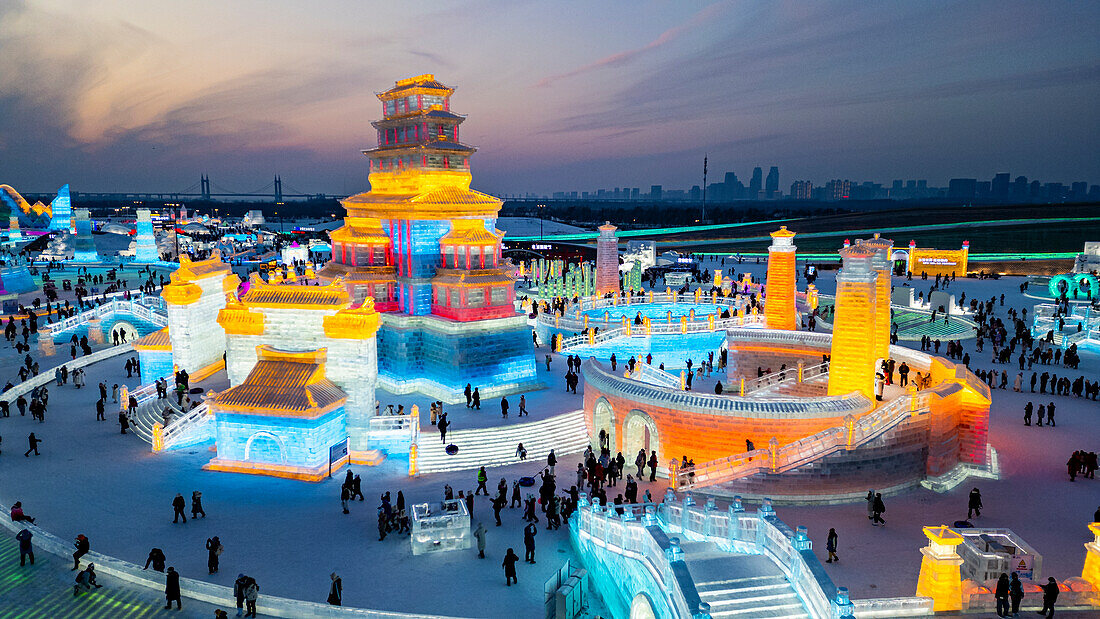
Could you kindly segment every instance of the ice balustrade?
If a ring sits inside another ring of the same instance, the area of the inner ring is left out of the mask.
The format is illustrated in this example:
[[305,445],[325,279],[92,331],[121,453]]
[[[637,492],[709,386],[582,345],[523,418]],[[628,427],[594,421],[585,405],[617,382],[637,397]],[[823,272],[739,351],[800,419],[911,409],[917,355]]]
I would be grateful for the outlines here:
[[[167,315],[163,301],[159,303],[138,299],[127,300],[113,299],[107,302],[48,326],[50,333],[54,334],[67,331],[87,323],[90,319],[101,318],[116,313],[128,313],[162,328],[168,325]],[[158,299],[160,297],[149,297]]]
[[846,588],[835,586],[812,551],[812,546],[805,526],[793,531],[776,516],[769,499],[765,499],[755,514],[746,513],[740,497],[736,497],[725,511],[719,510],[713,499],[709,499],[704,506],[696,505],[690,493],[678,501],[670,488],[658,510],[661,522],[671,533],[678,533],[694,540],[709,541],[730,552],[765,555],[779,568],[794,590],[811,617],[824,619],[851,617],[853,608]]
[[[160,430],[161,440],[161,450],[167,450],[180,448],[215,438],[215,428],[214,417],[210,410],[208,403],[204,402],[181,416],[175,416],[169,423]],[[153,451],[158,451],[155,439]]]
[[740,395],[747,395],[753,394],[758,395],[763,391],[769,391],[778,386],[814,381],[820,381],[828,378],[828,370],[829,364],[827,362],[807,367],[800,363],[798,367],[785,369],[753,379],[743,381]]
[[671,465],[677,488],[700,487],[731,481],[762,472],[779,473],[789,471],[842,450],[849,450],[867,443],[900,424],[904,419],[928,411],[931,393],[927,391],[900,397],[857,420],[850,414],[846,416],[844,425],[830,428],[780,447],[774,436],[767,447],[683,468],[674,460]]
[[390,453],[408,453],[413,445],[418,443],[420,427],[419,422],[419,411],[417,406],[413,406],[412,413],[408,415],[387,415],[370,417],[369,422],[367,444],[367,449],[377,449]]
[[[667,539],[657,520],[655,504],[628,504],[604,507],[595,502],[590,505],[586,493],[581,493],[575,514],[569,521],[571,534],[580,541],[577,545],[583,549],[585,543],[591,544],[609,553],[639,562],[649,576],[657,585],[657,590],[664,592],[667,605],[673,617],[680,619],[709,619],[709,607],[701,602],[693,581],[683,562],[683,553],[676,538]],[[617,513],[617,509],[624,510],[621,516]],[[615,584],[621,583],[622,579],[616,579]]]
[[628,377],[651,385],[672,388],[680,388],[681,384],[681,379],[677,376],[646,363],[640,363],[636,365],[634,372],[628,372]]
[[84,367],[88,365],[133,351],[133,343],[129,342],[101,350],[96,352],[59,365],[41,372],[36,376],[15,385],[10,389],[0,394],[0,400],[12,403],[20,396],[29,393],[36,388],[51,383],[55,381],[54,371],[64,366],[68,368],[70,372],[75,369]]
[[[596,344],[621,337],[645,337],[651,335],[701,333],[721,331],[754,325],[764,326],[765,322],[763,314],[731,317],[712,321],[698,319],[672,322],[650,322],[648,333],[645,325],[631,325],[630,329],[621,326],[608,329],[602,329],[592,335],[578,335],[560,339],[559,351],[567,351],[575,346]],[[569,328],[568,325],[549,324],[556,328]],[[578,330],[584,328],[574,325]]]
[[871,404],[865,397],[852,395],[809,397],[774,397],[767,399],[743,398],[735,396],[709,394],[656,386],[638,381],[631,380],[609,372],[596,360],[590,359],[581,366],[586,385],[600,392],[611,395],[621,395],[639,403],[674,410],[691,410],[701,414],[780,418],[811,415],[836,417],[848,414],[861,414],[869,410]]

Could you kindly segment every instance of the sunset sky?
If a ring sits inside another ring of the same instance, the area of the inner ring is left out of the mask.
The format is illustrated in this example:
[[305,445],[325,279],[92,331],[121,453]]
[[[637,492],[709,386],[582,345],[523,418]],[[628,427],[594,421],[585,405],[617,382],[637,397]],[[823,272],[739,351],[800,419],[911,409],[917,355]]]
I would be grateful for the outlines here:
[[713,181],[730,169],[746,180],[754,165],[779,165],[784,192],[793,180],[926,178],[935,186],[957,176],[988,178],[999,171],[1052,181],[1100,183],[1100,2],[878,2],[498,1],[448,2],[300,1],[0,0],[0,181],[26,192],[49,191],[68,181],[76,191],[179,191],[207,173],[216,186],[235,191],[255,190],[280,172],[285,190],[347,194],[367,189],[367,161],[358,151],[376,142],[369,122],[382,115],[375,95],[398,79],[427,72],[457,89],[451,109],[469,115],[461,137],[481,151],[472,160],[475,187],[495,193],[544,192],[658,184],[678,188],[700,183],[703,154],[708,152]]

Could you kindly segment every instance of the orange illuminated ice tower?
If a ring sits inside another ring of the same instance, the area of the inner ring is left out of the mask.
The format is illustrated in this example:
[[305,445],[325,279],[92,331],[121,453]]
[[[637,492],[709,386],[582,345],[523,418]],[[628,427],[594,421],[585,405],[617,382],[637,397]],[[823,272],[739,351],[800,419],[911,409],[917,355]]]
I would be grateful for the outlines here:
[[876,250],[859,243],[844,248],[839,252],[842,258],[842,267],[836,276],[837,284],[829,374],[828,395],[840,395],[858,391],[873,400],[875,361],[878,357],[873,341],[875,331],[876,283],[877,276],[872,263]]
[[378,340],[379,385],[395,393],[420,392],[448,402],[464,401],[463,390],[467,382],[479,387],[483,399],[538,385],[527,318],[514,308],[514,278],[501,255],[503,234],[495,226],[502,200],[471,189],[470,157],[477,149],[459,141],[459,126],[466,118],[451,111],[450,98],[454,90],[427,74],[397,81],[392,88],[377,95],[382,104],[383,119],[372,123],[377,132],[377,146],[362,152],[368,157],[370,190],[341,201],[347,212],[344,226],[331,234],[333,258],[318,275],[324,281],[342,280],[356,303],[369,298],[383,315]]
[[876,252],[872,260],[872,265],[877,275],[876,282],[876,292],[875,327],[872,341],[876,354],[876,358],[885,359],[889,358],[889,353],[891,322],[891,312],[890,301],[892,289],[892,263],[893,241],[881,238],[877,232],[872,239],[857,241]]
[[776,329],[795,330],[797,321],[795,302],[796,258],[796,247],[793,243],[794,232],[787,230],[785,226],[770,234],[774,240],[769,248],[765,302],[765,315],[767,328]]
[[599,234],[597,241],[597,251],[595,285],[595,291],[598,296],[602,296],[608,293],[616,294],[620,291],[618,242],[616,235],[617,227],[607,222],[598,228]]

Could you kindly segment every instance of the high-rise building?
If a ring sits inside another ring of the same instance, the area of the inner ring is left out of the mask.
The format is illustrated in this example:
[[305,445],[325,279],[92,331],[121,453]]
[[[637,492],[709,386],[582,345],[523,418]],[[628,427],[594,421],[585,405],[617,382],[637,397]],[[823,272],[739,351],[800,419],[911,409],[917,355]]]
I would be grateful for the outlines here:
[[973,199],[977,193],[977,179],[957,178],[955,179],[950,179],[948,189],[948,198],[968,200]]
[[759,167],[754,167],[749,186],[749,191],[747,197],[748,199],[753,200],[760,198],[760,193],[762,189],[763,177],[762,169]]
[[770,169],[766,179],[765,186],[766,198],[771,199],[776,198],[779,190],[779,171],[777,166],[772,166]]
[[662,198],[663,190],[662,185],[652,185],[651,187],[650,198],[654,200],[661,200]]
[[851,181],[847,180],[834,179],[825,184],[825,194],[824,199],[833,201],[849,199],[851,194]]
[[1002,200],[1009,198],[1010,182],[1010,173],[997,173],[994,177],[991,183],[990,196],[995,199]]
[[811,181],[795,181],[791,186],[789,198],[797,200],[807,200],[811,199],[813,190],[813,185]]

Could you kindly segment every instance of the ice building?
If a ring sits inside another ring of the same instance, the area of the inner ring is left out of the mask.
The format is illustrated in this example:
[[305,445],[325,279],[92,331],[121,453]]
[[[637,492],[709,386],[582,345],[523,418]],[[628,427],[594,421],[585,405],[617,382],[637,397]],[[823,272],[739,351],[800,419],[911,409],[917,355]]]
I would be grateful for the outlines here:
[[379,316],[369,298],[353,308],[351,298],[342,282],[338,280],[326,286],[279,285],[266,283],[257,274],[248,283],[248,289],[238,301],[230,294],[228,304],[218,313],[218,322],[225,333],[226,367],[231,385],[242,385],[249,381],[268,348],[305,353],[319,351],[328,358],[321,368],[323,376],[341,389],[346,401],[348,446],[354,462],[358,452],[366,451],[370,417],[374,415],[377,374],[376,334],[379,327]]
[[257,352],[259,358],[243,382],[216,395],[209,405],[214,418],[217,455],[203,469],[260,474],[317,482],[325,478],[330,470],[346,463],[346,457],[330,463],[330,448],[343,442],[347,436],[345,412],[346,394],[325,376],[326,353],[324,349],[302,352],[281,351],[270,346],[261,346]]
[[344,226],[331,233],[332,259],[318,275],[325,281],[342,280],[354,302],[371,299],[378,311],[384,312],[378,338],[379,385],[395,393],[419,392],[450,403],[464,400],[462,392],[467,382],[479,387],[484,398],[538,387],[529,326],[514,306],[514,277],[501,255],[503,234],[495,226],[502,200],[471,189],[470,157],[476,149],[459,141],[459,126],[465,117],[451,111],[449,99],[454,90],[428,74],[398,81],[391,89],[377,95],[383,106],[383,119],[373,123],[378,135],[377,147],[363,151],[370,161],[370,190],[341,201],[347,212]]
[[168,334],[174,365],[197,378],[219,367],[226,349],[225,330],[217,323],[218,314],[226,305],[227,293],[234,293],[241,281],[222,260],[216,251],[211,258],[203,261],[193,261],[181,254],[179,268],[171,274],[171,283],[164,287],[162,294],[168,309]]

